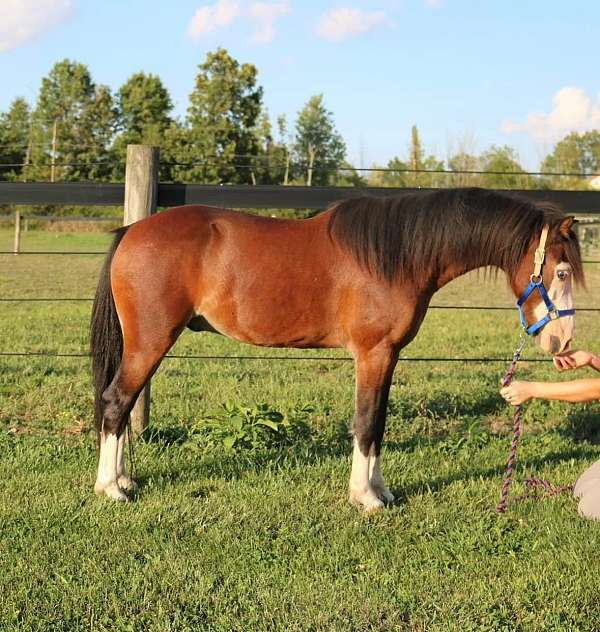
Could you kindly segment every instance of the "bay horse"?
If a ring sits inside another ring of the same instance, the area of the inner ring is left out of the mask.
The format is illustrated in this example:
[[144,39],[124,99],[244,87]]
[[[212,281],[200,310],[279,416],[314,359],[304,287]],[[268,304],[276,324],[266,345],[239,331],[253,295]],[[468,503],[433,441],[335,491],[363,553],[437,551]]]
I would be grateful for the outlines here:
[[[214,332],[254,345],[303,348],[345,347],[355,359],[356,380],[350,501],[367,511],[376,511],[395,498],[384,483],[379,464],[390,384],[400,350],[416,337],[434,293],[456,277],[476,268],[490,266],[504,271],[516,297],[529,285],[541,232],[545,232],[545,263],[540,277],[558,309],[572,308],[571,280],[584,281],[578,240],[572,229],[574,220],[555,206],[488,190],[470,188],[442,190],[384,198],[360,197],[340,201],[314,217],[302,220],[267,218],[226,209],[203,206],[180,206],[117,230],[102,271],[94,303],[91,328],[91,347],[95,387],[95,421],[100,447],[96,492],[124,502],[133,484],[124,467],[124,430],[137,397],[183,329]],[[567,348],[574,332],[572,309],[564,318],[551,317],[536,337],[543,349],[555,354]],[[529,321],[547,316],[543,299],[534,292],[523,305],[524,318]]]

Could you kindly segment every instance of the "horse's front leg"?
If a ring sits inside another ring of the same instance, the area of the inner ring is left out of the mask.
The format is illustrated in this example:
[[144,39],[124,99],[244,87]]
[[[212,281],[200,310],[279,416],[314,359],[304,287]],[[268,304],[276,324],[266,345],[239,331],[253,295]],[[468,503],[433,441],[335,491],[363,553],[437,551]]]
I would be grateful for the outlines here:
[[350,501],[368,512],[380,510],[383,506],[383,501],[392,502],[394,498],[385,485],[380,469],[380,452],[385,428],[386,410],[393,372],[397,361],[398,353],[395,348],[387,345],[381,345],[368,351],[356,353],[356,410],[353,421],[354,448],[350,484]]

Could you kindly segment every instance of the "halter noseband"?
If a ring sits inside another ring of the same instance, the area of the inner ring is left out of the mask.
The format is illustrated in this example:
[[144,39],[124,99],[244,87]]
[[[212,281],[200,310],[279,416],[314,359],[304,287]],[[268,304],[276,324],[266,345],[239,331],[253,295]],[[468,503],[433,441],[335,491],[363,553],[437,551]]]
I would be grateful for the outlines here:
[[[545,259],[545,246],[549,230],[549,226],[545,225],[542,231],[539,244],[534,256],[534,271],[530,278],[530,282],[517,302],[521,324],[528,335],[534,336],[549,322],[564,316],[570,316],[575,314],[575,309],[558,310],[550,298],[543,284],[542,270]],[[539,292],[546,306],[547,313],[544,317],[528,327],[523,307],[525,302],[536,289]]]

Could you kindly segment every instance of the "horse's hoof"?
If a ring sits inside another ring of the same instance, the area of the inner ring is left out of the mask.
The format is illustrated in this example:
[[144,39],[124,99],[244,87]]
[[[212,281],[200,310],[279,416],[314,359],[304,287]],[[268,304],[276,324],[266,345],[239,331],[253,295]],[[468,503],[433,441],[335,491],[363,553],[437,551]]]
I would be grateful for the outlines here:
[[96,483],[94,490],[97,495],[101,495],[104,494],[113,500],[120,502],[128,502],[129,498],[125,495],[117,483],[113,482],[106,485]]
[[394,502],[395,498],[393,494],[386,488],[385,488],[378,490],[377,488],[375,491],[378,497],[382,500],[387,504],[391,504]]
[[358,491],[350,490],[349,502],[366,513],[373,513],[379,511],[384,508],[384,504],[371,488],[364,491]]
[[121,490],[130,491],[134,491],[137,487],[135,481],[128,476],[124,475],[119,476],[117,481],[119,486]]

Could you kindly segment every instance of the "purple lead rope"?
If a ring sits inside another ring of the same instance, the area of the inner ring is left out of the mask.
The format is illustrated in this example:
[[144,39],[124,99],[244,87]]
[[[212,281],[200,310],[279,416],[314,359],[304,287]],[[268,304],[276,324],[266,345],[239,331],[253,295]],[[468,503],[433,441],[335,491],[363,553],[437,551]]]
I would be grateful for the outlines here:
[[[509,457],[506,466],[500,498],[496,508],[496,513],[501,514],[506,511],[511,485],[513,481],[513,474],[516,463],[516,455],[521,433],[522,406],[519,404],[515,406],[513,430],[513,436],[509,453]],[[541,489],[543,492],[541,497],[550,497],[573,489],[572,485],[555,486],[547,480],[533,477],[529,477],[523,481],[528,491],[514,500],[518,501],[531,497],[537,489]],[[518,347],[514,354],[510,365],[502,380],[502,385],[507,386],[511,383],[515,372],[517,364],[520,358],[526,342],[526,338],[522,336]]]
[[[510,489],[513,479],[513,474],[516,462],[516,455],[521,433],[521,423],[522,407],[520,404],[515,406],[513,430],[513,436],[509,453],[509,456],[505,471],[500,499],[496,508],[496,513],[504,513],[507,507]],[[512,361],[502,380],[502,384],[504,387],[510,384],[515,373],[517,364],[520,358],[526,342],[526,339],[522,334],[519,345],[513,356]]]

